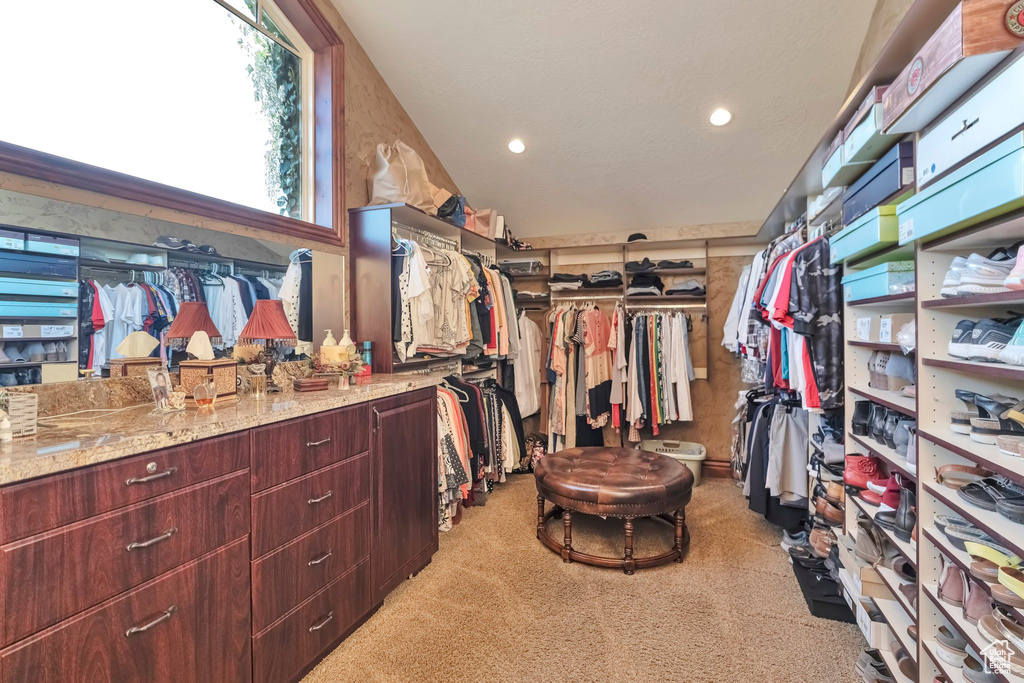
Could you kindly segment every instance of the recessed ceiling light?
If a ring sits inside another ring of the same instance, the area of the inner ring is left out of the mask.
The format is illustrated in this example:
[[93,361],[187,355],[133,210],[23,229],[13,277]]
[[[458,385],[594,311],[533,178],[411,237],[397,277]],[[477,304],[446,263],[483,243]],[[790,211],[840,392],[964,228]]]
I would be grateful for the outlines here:
[[522,140],[518,139],[511,140],[508,144],[508,149],[512,152],[516,154],[522,154],[525,150],[525,145]]
[[714,111],[710,116],[710,122],[716,126],[723,126],[729,123],[732,118],[732,114],[727,109],[719,108]]

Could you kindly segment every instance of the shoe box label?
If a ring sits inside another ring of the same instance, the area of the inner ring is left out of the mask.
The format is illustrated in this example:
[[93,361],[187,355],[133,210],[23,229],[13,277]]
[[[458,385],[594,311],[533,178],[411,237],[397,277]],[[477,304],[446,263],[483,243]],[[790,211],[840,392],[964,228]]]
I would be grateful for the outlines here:
[[2,337],[5,339],[23,338],[23,328],[19,325],[14,326],[2,326]]

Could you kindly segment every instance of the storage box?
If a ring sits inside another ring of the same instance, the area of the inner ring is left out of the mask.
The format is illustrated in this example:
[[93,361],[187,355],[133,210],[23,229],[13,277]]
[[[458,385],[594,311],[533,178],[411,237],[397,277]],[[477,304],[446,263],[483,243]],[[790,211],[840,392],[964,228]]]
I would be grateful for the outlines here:
[[78,283],[74,281],[65,281],[4,277],[0,276],[0,294],[59,297],[78,297]]
[[25,233],[23,232],[4,229],[0,229],[0,249],[17,250],[24,250],[25,246]]
[[864,119],[846,135],[846,139],[844,143],[844,159],[849,163],[872,162],[882,157],[899,139],[901,135],[888,135],[882,132],[883,126],[883,106],[880,102],[875,104],[868,110]]
[[0,325],[0,339],[39,338],[46,338],[61,339],[75,336],[75,325],[69,325],[8,324]]
[[898,313],[894,314],[888,314],[880,316],[879,321],[877,337],[872,340],[884,343],[896,343],[896,336],[902,327],[911,322],[915,321],[915,314],[909,313]]
[[77,260],[73,258],[50,256],[39,254],[8,252],[0,252],[0,272],[30,275],[37,275],[77,279]]
[[874,208],[887,204],[895,204],[913,193],[915,181],[914,160],[914,143],[909,141],[896,145],[849,187],[843,199],[843,211],[844,225],[848,225]]
[[860,575],[862,596],[876,598],[891,600],[894,598],[890,590],[883,582],[879,573],[874,567],[868,566],[862,566],[860,569]]
[[77,318],[77,302],[61,303],[0,299],[0,317],[17,318]]
[[193,390],[200,384],[204,384],[212,378],[217,390],[217,398],[236,395],[236,377],[237,361],[230,358],[207,360],[189,360],[181,361],[179,365],[180,383],[187,397],[191,399]]
[[1020,85],[1024,80],[1024,53],[992,78],[989,82],[920,137],[917,144],[917,180],[920,187],[928,184],[963,160],[1021,125],[1024,108],[1024,89]]
[[79,254],[79,240],[70,238],[42,235],[28,234],[25,244],[26,251],[48,254],[77,257]]
[[159,368],[164,364],[160,357],[145,357],[143,358],[113,358],[109,360],[110,377],[148,377],[148,368]]
[[699,485],[701,481],[702,464],[707,455],[706,447],[701,444],[688,442],[661,440],[643,440],[640,444],[641,450],[659,453],[672,458],[690,469],[694,477],[694,486]]
[[1009,11],[1014,5],[1006,0],[963,0],[954,10],[894,81],[884,95],[884,129],[887,134],[905,134],[922,130],[1024,40],[1024,35],[1015,32],[1012,25],[1019,18]]
[[897,210],[900,228],[900,244],[905,244],[924,237],[935,238],[1024,206],[1024,132],[1019,132],[899,205]]
[[844,297],[845,301],[853,301],[891,295],[913,291],[915,280],[914,261],[898,261],[885,263],[860,271],[852,271],[843,277]]
[[867,600],[858,600],[856,606],[856,615],[857,623],[869,646],[876,649],[888,648],[893,639],[891,632],[886,622],[879,622],[871,621],[869,614],[873,607]]
[[897,243],[899,235],[896,206],[882,206],[866,213],[831,238],[830,243],[830,262],[834,264],[875,252]]
[[879,337],[879,325],[881,316],[874,315],[866,316],[856,316],[853,331],[855,340],[867,342],[877,341]]

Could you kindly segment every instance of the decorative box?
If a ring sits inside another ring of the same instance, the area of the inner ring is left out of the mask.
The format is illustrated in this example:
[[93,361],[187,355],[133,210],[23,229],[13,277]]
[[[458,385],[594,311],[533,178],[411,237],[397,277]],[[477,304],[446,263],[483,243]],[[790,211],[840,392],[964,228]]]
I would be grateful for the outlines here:
[[875,207],[885,204],[898,204],[900,197],[913,192],[915,180],[914,163],[914,145],[912,141],[906,141],[895,146],[848,188],[843,198],[843,217],[845,225],[849,225]]
[[77,257],[79,254],[79,241],[75,239],[45,235],[28,234],[25,244],[26,251],[55,255]]
[[25,233],[21,232],[4,229],[0,229],[0,249],[17,250],[24,250],[25,246]]
[[843,277],[842,282],[844,289],[844,301],[854,301],[909,292],[915,290],[915,274],[913,261],[897,261],[884,263],[877,266],[859,271],[852,271]]
[[924,186],[962,161],[1021,125],[1024,111],[1024,58],[1023,54],[995,75],[981,88],[919,138],[917,145],[917,179],[919,186]]
[[865,214],[830,239],[830,262],[834,264],[875,252],[897,243],[899,232],[895,206],[881,206]]
[[179,362],[180,383],[186,396],[190,398],[195,387],[212,379],[217,391],[217,397],[236,395],[236,377],[237,361],[230,358],[209,360],[187,360]]
[[954,10],[900,74],[885,93],[883,119],[885,134],[905,134],[922,130],[1001,61],[1024,40],[1024,28],[1020,23],[1020,12],[1017,3],[1006,0],[963,0]]
[[1017,208],[1024,206],[1024,132],[1019,132],[905,201],[898,206],[900,245],[925,237],[932,239],[984,221]]
[[148,377],[147,368],[159,368],[164,364],[160,357],[145,357],[143,358],[111,358],[109,361],[110,377]]

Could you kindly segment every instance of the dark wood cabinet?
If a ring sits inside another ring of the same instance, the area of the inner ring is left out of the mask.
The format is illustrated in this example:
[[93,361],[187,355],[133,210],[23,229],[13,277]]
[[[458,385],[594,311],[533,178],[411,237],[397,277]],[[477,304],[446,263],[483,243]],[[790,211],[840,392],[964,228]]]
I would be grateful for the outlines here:
[[371,406],[371,457],[373,465],[374,499],[374,539],[372,557],[375,602],[379,602],[402,581],[428,564],[438,545],[437,504],[437,419],[436,390],[431,388],[373,402]]
[[5,616],[2,643],[6,645],[103,601],[249,533],[249,506],[248,473],[244,471],[4,546],[0,550],[0,598]]
[[177,683],[240,682],[251,681],[249,597],[249,569],[247,540],[242,539],[162,576],[146,584],[0,652],[0,679],[4,683],[36,683],[40,681],[137,681]]

